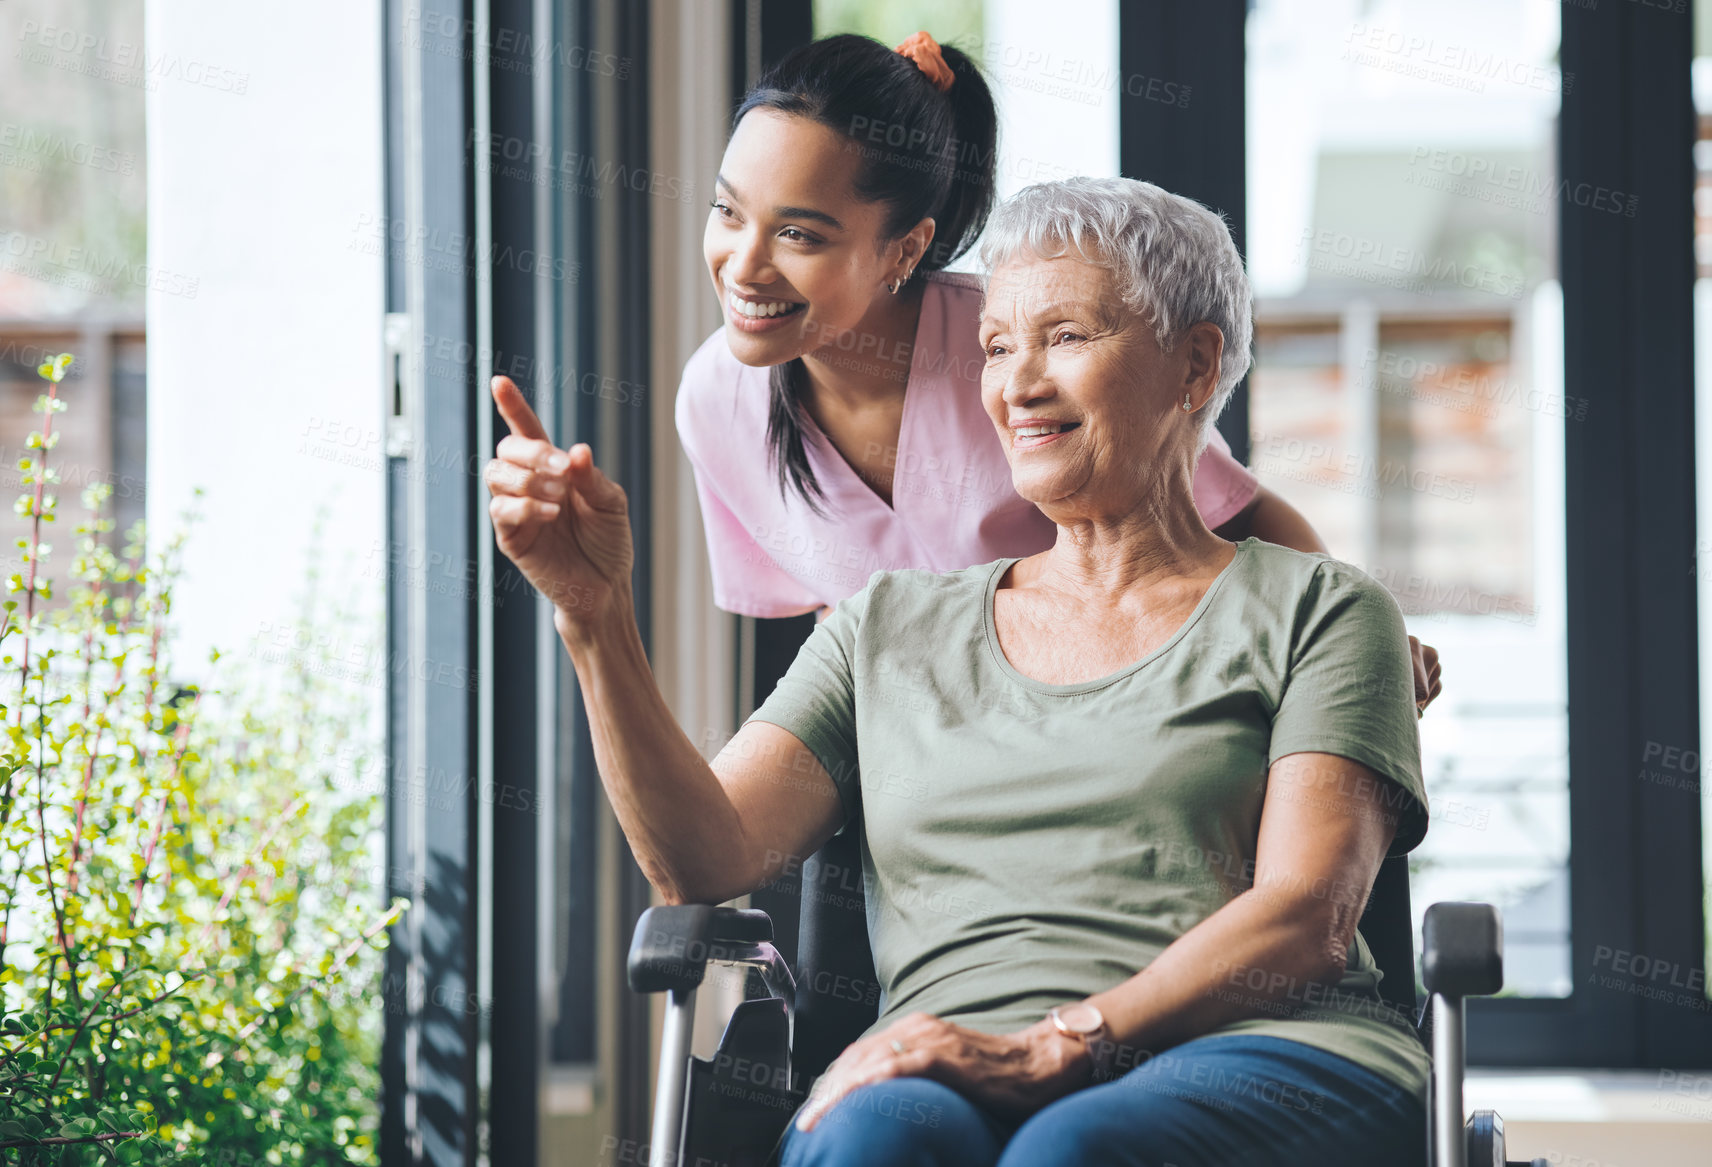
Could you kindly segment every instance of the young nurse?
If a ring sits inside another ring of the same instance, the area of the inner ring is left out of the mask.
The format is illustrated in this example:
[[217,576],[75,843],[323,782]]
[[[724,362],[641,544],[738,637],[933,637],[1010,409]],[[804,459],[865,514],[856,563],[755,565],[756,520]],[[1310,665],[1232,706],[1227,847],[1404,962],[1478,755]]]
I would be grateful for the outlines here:
[[[882,569],[950,570],[1043,551],[1055,538],[1054,525],[1013,491],[1006,453],[981,404],[980,279],[941,270],[976,241],[994,201],[997,122],[992,96],[972,60],[922,32],[893,49],[864,37],[840,34],[789,53],[743,100],[718,174],[704,241],[705,258],[726,322],[688,361],[676,403],[676,426],[695,475],[710,554],[715,602],[726,611],[764,618],[827,611]],[[1304,551],[1326,550],[1306,519],[1256,481],[1214,433],[1195,474],[1194,499],[1208,528],[1233,541],[1250,535]],[[1436,652],[1416,646],[1416,686],[1421,705],[1438,694]],[[501,408],[525,409],[515,388],[500,382]]]

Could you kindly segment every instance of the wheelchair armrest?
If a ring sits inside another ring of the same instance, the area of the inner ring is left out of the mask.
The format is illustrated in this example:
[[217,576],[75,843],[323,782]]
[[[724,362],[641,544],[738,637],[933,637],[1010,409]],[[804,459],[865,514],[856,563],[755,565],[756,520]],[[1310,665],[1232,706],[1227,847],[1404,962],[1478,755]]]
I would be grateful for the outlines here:
[[1490,903],[1440,902],[1432,905],[1426,910],[1423,929],[1422,972],[1427,993],[1454,998],[1491,995],[1503,988],[1502,929],[1498,911]]
[[1498,910],[1488,903],[1442,902],[1428,906],[1423,923],[1422,976],[1429,997],[1432,1061],[1429,1096],[1428,1160],[1436,1167],[1506,1167],[1502,1122],[1493,1111],[1478,1111],[1465,1121],[1463,1103],[1465,1040],[1465,997],[1493,995],[1503,987],[1502,930]]
[[636,925],[627,961],[628,982],[633,992],[646,993],[697,988],[704,979],[707,962],[730,959],[751,951],[754,944],[770,942],[773,937],[772,921],[764,911],[694,904],[656,907],[644,911]]

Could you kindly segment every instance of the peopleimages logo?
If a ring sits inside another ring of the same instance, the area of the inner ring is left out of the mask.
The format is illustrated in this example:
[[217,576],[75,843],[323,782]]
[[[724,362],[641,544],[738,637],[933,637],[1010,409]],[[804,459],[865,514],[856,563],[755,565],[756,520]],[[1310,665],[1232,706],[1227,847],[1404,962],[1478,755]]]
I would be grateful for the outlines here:
[[1531,387],[1513,378],[1493,377],[1470,368],[1459,361],[1439,362],[1406,353],[1369,348],[1365,351],[1360,368],[1377,370],[1380,389],[1461,412],[1472,412],[1487,417],[1496,416],[1499,408],[1511,406],[1550,416],[1581,421],[1587,416],[1590,398],[1569,396]]
[[514,164],[509,166],[497,165],[496,170],[501,176],[545,183],[552,176],[585,181],[589,188],[584,194],[609,186],[690,204],[696,199],[693,181],[646,168],[597,158],[568,150],[551,151],[537,141],[473,128],[467,134],[466,149],[485,149],[495,164]]
[[529,274],[538,274],[562,282],[575,282],[581,268],[578,262],[530,248],[521,249],[491,241],[480,247],[475,234],[411,224],[400,218],[366,212],[359,213],[355,237],[348,248],[366,254],[419,263],[427,269],[468,274],[474,272],[470,261]]
[[1560,200],[1566,205],[1633,218],[1638,206],[1638,196],[1589,182],[1579,181],[1515,164],[1500,164],[1489,158],[1456,151],[1422,146],[1415,149],[1405,181],[1411,184],[1537,213],[1544,209],[1542,200]]
[[621,81],[629,79],[633,71],[632,58],[501,26],[478,28],[474,18],[412,9],[406,13],[405,38],[408,48],[419,49],[426,43],[435,55],[457,55],[469,60],[477,37],[483,37],[492,67],[512,72],[530,71],[535,65],[580,71]]
[[[19,27],[20,55],[34,61],[122,83],[140,84],[151,91],[163,80],[173,80],[239,95],[245,94],[251,75],[172,53],[149,54],[142,45],[27,19]],[[53,50],[72,58],[89,58],[74,65],[55,60],[45,50]]]
[[[1377,276],[1384,282],[1430,294],[1433,284],[1450,285],[1516,300],[1523,294],[1520,274],[1497,270],[1443,256],[1433,256],[1418,250],[1333,230],[1308,228],[1301,233],[1301,246],[1309,251],[1309,266],[1317,271],[1369,280]],[[1412,277],[1416,282],[1410,286],[1399,282]]]
[[1357,23],[1346,33],[1343,60],[1481,94],[1489,80],[1549,92],[1569,93],[1573,87],[1574,73],[1561,73],[1556,67],[1520,59],[1480,46],[1449,43],[1415,33]]
[[0,149],[21,150],[39,159],[57,161],[102,171],[130,176],[136,173],[136,157],[134,153],[46,133],[12,122],[0,123]]
[[65,245],[58,241],[17,233],[0,235],[0,268],[59,283],[67,276],[82,277],[89,290],[109,295],[118,285],[128,284],[163,294],[197,298],[199,279],[143,263],[133,263],[121,256],[101,254],[86,247]]

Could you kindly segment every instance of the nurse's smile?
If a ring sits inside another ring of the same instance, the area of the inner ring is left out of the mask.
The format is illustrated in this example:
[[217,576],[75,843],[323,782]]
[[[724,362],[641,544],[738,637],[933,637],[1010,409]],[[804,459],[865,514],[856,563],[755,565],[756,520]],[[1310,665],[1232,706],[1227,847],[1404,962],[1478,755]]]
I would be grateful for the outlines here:
[[805,302],[758,295],[745,292],[722,280],[725,293],[723,301],[728,321],[735,327],[746,332],[764,332],[783,326],[790,317],[800,314],[807,306]]

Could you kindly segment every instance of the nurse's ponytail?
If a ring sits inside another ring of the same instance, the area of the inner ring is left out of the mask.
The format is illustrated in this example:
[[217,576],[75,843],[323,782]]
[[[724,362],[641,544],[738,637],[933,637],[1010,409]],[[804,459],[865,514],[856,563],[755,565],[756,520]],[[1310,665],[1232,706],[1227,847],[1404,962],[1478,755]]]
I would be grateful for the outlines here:
[[936,224],[935,238],[920,266],[926,270],[939,270],[974,246],[996,202],[996,173],[997,117],[992,95],[973,60],[957,49],[941,46],[943,58],[955,77],[946,94],[952,109],[956,144],[952,181],[935,216]]
[[[923,218],[935,219],[935,238],[915,268],[919,274],[939,270],[970,249],[982,231],[995,201],[997,117],[992,95],[973,60],[960,50],[912,37],[901,52],[867,37],[843,34],[816,41],[792,51],[762,78],[736,109],[733,127],[752,109],[766,109],[809,118],[847,136],[864,163],[855,182],[858,197],[890,206],[887,229],[891,238],[903,236]],[[772,368],[767,442],[783,495],[795,491],[818,514],[825,499],[806,458],[800,414],[806,372],[800,359]]]

